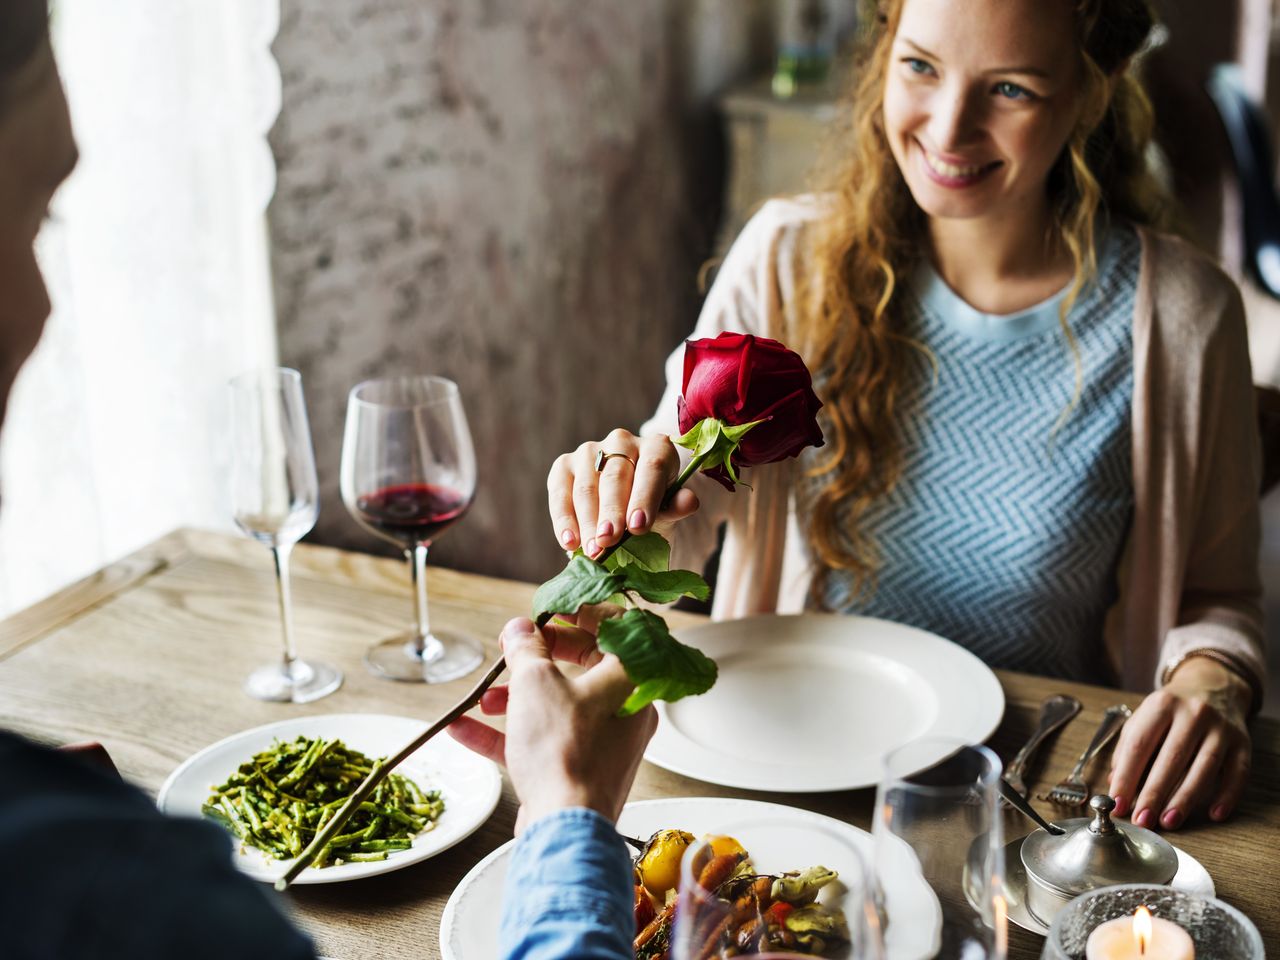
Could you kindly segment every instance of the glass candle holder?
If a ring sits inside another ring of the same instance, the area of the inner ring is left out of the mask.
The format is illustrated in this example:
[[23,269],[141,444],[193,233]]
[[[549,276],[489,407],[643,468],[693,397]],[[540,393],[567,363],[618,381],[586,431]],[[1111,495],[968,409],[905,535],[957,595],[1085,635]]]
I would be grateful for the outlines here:
[[1127,884],[1100,888],[1075,898],[1056,915],[1041,953],[1041,960],[1084,960],[1089,936],[1096,927],[1107,921],[1132,915],[1143,905],[1155,916],[1175,923],[1190,935],[1198,958],[1217,960],[1263,960],[1265,955],[1261,936],[1252,922],[1237,909],[1217,899],[1160,886]]

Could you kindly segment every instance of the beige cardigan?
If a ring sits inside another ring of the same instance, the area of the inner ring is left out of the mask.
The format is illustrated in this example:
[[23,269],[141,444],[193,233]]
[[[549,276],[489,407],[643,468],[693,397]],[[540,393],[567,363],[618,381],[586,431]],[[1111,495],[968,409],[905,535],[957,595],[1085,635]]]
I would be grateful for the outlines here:
[[[1192,651],[1210,651],[1231,662],[1251,680],[1259,697],[1265,678],[1259,572],[1259,448],[1242,303],[1234,284],[1202,254],[1181,240],[1141,229],[1142,261],[1133,322],[1134,390],[1132,405],[1133,522],[1118,569],[1119,594],[1104,623],[1105,648],[1114,682],[1127,689],[1147,691],[1161,684],[1167,671]],[[796,460],[753,469],[746,478],[754,489],[731,494],[699,475],[690,482],[703,506],[675,530],[672,566],[700,569],[714,548],[718,525],[727,524],[713,607],[715,619],[733,619],[764,612],[797,612],[803,609],[810,576],[806,540],[797,524],[791,492]],[[794,291],[800,234],[819,212],[812,200],[768,202],[744,229],[725,260],[704,305],[693,338],[713,336],[725,329],[775,337]],[[657,411],[640,432],[677,434],[676,399],[681,389],[683,348],[678,348],[667,361],[667,389]]]

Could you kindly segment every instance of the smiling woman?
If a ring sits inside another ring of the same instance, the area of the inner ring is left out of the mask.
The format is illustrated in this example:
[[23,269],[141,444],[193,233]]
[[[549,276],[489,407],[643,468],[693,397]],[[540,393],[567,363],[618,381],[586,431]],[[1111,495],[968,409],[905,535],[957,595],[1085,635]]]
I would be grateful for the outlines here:
[[[747,226],[722,266],[694,334],[706,338],[727,330],[780,339],[805,357],[815,376],[826,445],[789,465],[754,468],[750,511],[696,477],[665,511],[652,495],[680,465],[668,436],[678,433],[678,352],[668,366],[668,391],[639,438],[621,428],[557,460],[547,484],[554,535],[567,548],[608,549],[622,531],[643,534],[655,520],[672,529],[672,564],[696,570],[727,524],[712,612],[721,619],[812,608],[879,617],[930,631],[964,646],[990,666],[1151,691],[1119,737],[1110,787],[1120,811],[1144,826],[1177,827],[1198,812],[1225,819],[1239,800],[1249,769],[1248,714],[1258,706],[1265,671],[1261,639],[1257,440],[1243,315],[1237,290],[1207,258],[1160,230],[1172,206],[1146,162],[1153,115],[1132,70],[1155,23],[1147,0],[869,0],[843,137],[834,138],[820,194],[768,203]],[[590,456],[600,447],[635,460],[624,478],[590,471]]]

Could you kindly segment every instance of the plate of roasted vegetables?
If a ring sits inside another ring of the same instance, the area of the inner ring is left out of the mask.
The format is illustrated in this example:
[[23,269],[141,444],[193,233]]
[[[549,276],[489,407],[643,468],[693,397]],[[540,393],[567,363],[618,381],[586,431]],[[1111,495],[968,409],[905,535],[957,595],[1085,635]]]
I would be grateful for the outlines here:
[[[789,806],[755,801],[712,798],[672,798],[629,803],[618,820],[619,833],[643,841],[642,849],[633,851],[636,960],[665,960],[678,936],[675,918],[681,859],[690,847],[706,859],[694,865],[711,893],[708,899],[732,913],[735,905],[750,902],[751,908],[724,925],[723,936],[735,956],[776,950],[831,959],[850,955],[849,920],[836,892],[864,878],[874,859],[871,835],[846,823]],[[463,879],[448,902],[441,920],[441,950],[444,960],[487,960],[500,955],[498,922],[512,842],[492,852]],[[892,960],[918,957],[914,927],[935,923],[939,916],[936,898],[918,871],[905,861],[881,877],[886,928],[886,956]],[[912,923],[892,924],[894,916],[910,918]]]
[[[235,734],[203,749],[181,764],[163,784],[156,803],[165,814],[203,817],[221,825],[234,838],[237,866],[254,879],[273,883],[361,783],[378,761],[396,752],[427,726],[423,721],[397,716],[351,714],[314,716],[280,721]],[[316,862],[297,878],[296,883],[336,882],[387,872],[429,858],[468,837],[491,815],[502,790],[498,767],[447,738],[436,738],[406,760],[376,790],[344,826]]]

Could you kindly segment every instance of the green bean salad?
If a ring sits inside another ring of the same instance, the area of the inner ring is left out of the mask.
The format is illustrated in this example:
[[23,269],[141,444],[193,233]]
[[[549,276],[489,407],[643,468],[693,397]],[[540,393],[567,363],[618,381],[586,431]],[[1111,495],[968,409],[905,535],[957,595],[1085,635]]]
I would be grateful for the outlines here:
[[[379,762],[348,748],[338,739],[298,737],[290,742],[277,742],[245,763],[222,784],[214,788],[201,810],[244,842],[279,860],[298,856]],[[312,865],[320,867],[345,863],[385,860],[391,852],[410,848],[414,836],[433,827],[445,808],[439,790],[423,791],[409,778],[392,772],[344,825],[345,832],[333,838]]]

